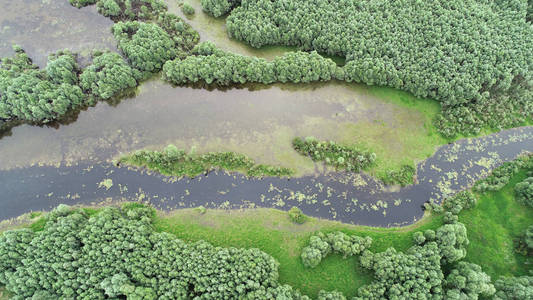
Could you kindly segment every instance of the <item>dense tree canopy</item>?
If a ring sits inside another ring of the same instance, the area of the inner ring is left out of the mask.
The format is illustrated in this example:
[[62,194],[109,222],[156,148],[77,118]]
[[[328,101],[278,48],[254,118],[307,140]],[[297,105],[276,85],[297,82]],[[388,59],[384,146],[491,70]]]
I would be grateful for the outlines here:
[[233,8],[240,4],[241,0],[201,0],[201,4],[204,11],[211,15],[215,17],[219,17],[224,15],[231,11]]
[[205,42],[198,45],[193,51],[194,56],[189,56],[182,60],[167,61],[163,69],[165,79],[177,84],[191,83],[202,81],[208,84],[214,83],[223,86],[235,83],[240,84],[251,82],[268,84],[276,82],[282,82],[305,83],[315,81],[325,81],[333,78],[337,69],[336,65],[332,60],[324,58],[315,52],[298,52],[288,53],[275,59],[271,62],[261,58],[251,57],[225,52],[217,48],[211,42]]
[[93,63],[85,69],[83,71],[80,76],[80,84],[83,89],[102,99],[108,99],[126,89],[136,87],[137,85],[137,80],[141,78],[141,73],[137,70],[130,67],[119,54],[110,52],[105,52],[103,53],[95,53],[93,59]]
[[175,58],[177,54],[177,50],[174,43],[169,34],[156,24],[152,23],[147,23],[135,21],[129,22],[119,22],[114,25],[112,29],[120,49],[126,56],[133,67],[143,72],[156,72],[160,70],[165,62]]
[[459,262],[446,278],[445,283],[447,291],[446,292],[446,300],[459,300],[466,299],[477,300],[480,296],[485,297],[491,296],[495,293],[495,289],[491,282],[490,276],[483,272],[480,266],[472,263],[464,262]]
[[87,98],[77,84],[79,69],[73,54],[67,51],[57,53],[50,56],[45,70],[40,70],[20,47],[14,46],[15,54],[13,58],[3,58],[0,67],[0,119],[9,120],[20,120],[41,123],[46,123],[62,117],[67,111],[80,106],[86,102]]
[[98,9],[99,13],[116,21],[125,20],[151,20],[156,19],[158,15],[166,12],[167,6],[164,1],[160,0],[69,0],[72,5],[78,7],[83,7],[89,5],[96,4]]
[[274,1],[266,0],[243,0],[239,7],[233,9],[227,20],[227,28],[230,36],[256,47],[267,45],[290,45],[348,58],[345,68],[345,80],[394,87],[409,91],[420,97],[434,98],[441,101],[444,110],[443,117],[437,123],[444,134],[452,136],[457,132],[476,133],[484,126],[498,127],[515,125],[532,116],[531,87],[533,60],[533,31],[526,21],[527,1],[487,1],[483,0],[425,1],[408,0],[396,1],[353,1],[303,0]]
[[306,299],[290,287],[278,284],[278,264],[273,258],[257,249],[243,249],[214,247],[203,241],[189,244],[175,238],[169,234],[155,232],[151,224],[152,210],[130,205],[122,208],[106,208],[91,218],[82,210],[62,206],[50,213],[43,231],[35,232],[26,229],[8,232],[0,235],[0,283],[15,294],[15,299],[31,298],[36,299],[80,298],[89,299],[121,298],[142,299]]
[[533,299],[533,276],[524,276],[520,277],[504,277],[500,278],[496,281],[494,285],[497,291],[494,297],[495,300],[514,300],[529,299]]

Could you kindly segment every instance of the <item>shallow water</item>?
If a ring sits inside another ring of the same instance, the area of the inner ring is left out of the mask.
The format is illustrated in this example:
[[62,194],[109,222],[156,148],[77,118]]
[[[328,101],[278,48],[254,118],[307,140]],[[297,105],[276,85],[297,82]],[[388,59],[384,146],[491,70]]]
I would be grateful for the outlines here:
[[[395,191],[389,191],[371,177],[363,174],[331,173],[290,179],[274,178],[255,179],[236,174],[214,172],[192,179],[167,177],[109,164],[92,164],[84,161],[72,166],[48,167],[37,166],[0,172],[0,201],[2,205],[0,219],[15,217],[30,210],[50,209],[61,203],[74,204],[94,204],[125,200],[135,200],[147,203],[164,210],[202,206],[209,208],[235,209],[240,208],[271,207],[286,210],[293,206],[299,206],[305,214],[354,224],[386,227],[411,224],[422,217],[424,203],[432,199],[439,203],[446,197],[471,185],[501,163],[514,159],[526,149],[533,150],[533,127],[525,127],[505,131],[482,138],[463,140],[442,147],[430,158],[418,165],[418,183]],[[106,187],[103,182],[110,179],[113,185]]]

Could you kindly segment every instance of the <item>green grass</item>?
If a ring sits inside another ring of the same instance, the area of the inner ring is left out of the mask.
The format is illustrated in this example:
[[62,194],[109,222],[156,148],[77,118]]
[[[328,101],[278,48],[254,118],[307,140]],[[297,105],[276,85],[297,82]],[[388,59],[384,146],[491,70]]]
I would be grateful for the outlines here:
[[524,170],[511,178],[509,183],[498,192],[488,192],[481,195],[475,209],[463,211],[460,215],[459,221],[467,226],[470,243],[467,254],[466,260],[479,264],[494,280],[501,276],[527,275],[529,270],[533,270],[530,265],[526,264],[526,257],[515,252],[514,240],[524,233],[527,227],[533,224],[533,208],[518,204],[514,197],[514,185],[526,177]]
[[292,223],[287,213],[272,209],[261,209],[244,211],[230,211],[208,210],[204,215],[189,209],[176,211],[168,215],[161,215],[156,218],[155,226],[158,231],[169,232],[186,241],[206,240],[217,246],[228,247],[258,248],[273,256],[280,263],[279,272],[281,283],[288,284],[300,290],[305,294],[315,297],[320,289],[339,290],[347,296],[354,296],[358,288],[372,281],[372,274],[360,267],[356,257],[344,259],[339,255],[331,255],[324,259],[319,266],[314,269],[306,269],[301,262],[300,255],[302,248],[307,245],[309,237],[318,230],[327,232],[340,230],[348,234],[355,234],[372,237],[374,241],[371,250],[376,251],[382,251],[392,246],[400,250],[405,250],[412,245],[412,229],[419,229],[436,228],[441,225],[441,217],[423,219],[420,223],[409,227],[392,229],[383,229],[349,225],[336,222],[309,218],[306,223],[300,225]]

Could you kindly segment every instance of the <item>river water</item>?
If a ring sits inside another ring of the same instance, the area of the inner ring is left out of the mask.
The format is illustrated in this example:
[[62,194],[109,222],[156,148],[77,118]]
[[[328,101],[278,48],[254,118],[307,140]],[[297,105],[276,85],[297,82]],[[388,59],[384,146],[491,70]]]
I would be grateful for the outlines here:
[[[368,175],[331,172],[301,156],[291,149],[291,138],[312,135],[321,139],[333,139],[346,142],[363,141],[385,146],[377,155],[395,159],[409,155],[412,149],[418,147],[417,141],[430,135],[427,118],[423,112],[376,95],[370,87],[339,82],[319,83],[308,85],[245,86],[226,90],[211,90],[187,87],[173,87],[157,79],[144,82],[133,97],[113,102],[102,102],[73,117],[70,123],[43,127],[24,125],[13,128],[0,139],[0,219],[11,218],[32,210],[50,209],[60,203],[89,204],[111,201],[134,200],[149,202],[162,210],[203,205],[210,208],[272,207],[286,209],[296,205],[309,215],[357,224],[377,226],[395,226],[409,224],[423,216],[422,204],[430,199],[440,200],[448,194],[466,187],[502,162],[513,159],[523,151],[533,149],[532,127],[520,128],[473,140],[464,140],[442,147],[432,156],[418,165],[418,183],[402,189],[390,190]],[[88,56],[87,49],[102,48],[117,50],[110,33],[111,21],[97,14],[94,7],[79,9],[71,7],[66,0],[25,1],[0,2],[0,56],[11,55],[10,43],[20,44],[39,66],[44,66],[48,54],[67,47]],[[115,166],[110,162],[120,154],[143,148],[159,149],[170,143],[195,151],[234,151],[246,154],[258,162],[297,168],[299,176],[290,180],[276,178],[250,179],[238,174],[215,172],[193,179],[176,179]],[[188,21],[199,30],[203,39],[213,40],[224,49],[246,55],[256,55],[269,59],[291,49],[275,48],[255,50],[224,37],[222,21],[204,16],[198,8],[196,16]],[[113,184],[109,189],[100,183],[109,178]],[[403,94],[411,102],[414,97]],[[435,107],[436,103],[428,103],[428,107]]]

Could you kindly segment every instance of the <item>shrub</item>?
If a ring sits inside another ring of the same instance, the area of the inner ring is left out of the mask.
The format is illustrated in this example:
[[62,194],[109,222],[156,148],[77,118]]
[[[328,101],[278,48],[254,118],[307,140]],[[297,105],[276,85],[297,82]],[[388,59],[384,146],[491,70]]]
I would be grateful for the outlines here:
[[464,262],[459,262],[455,268],[451,270],[450,274],[446,278],[445,284],[446,288],[446,299],[478,299],[480,296],[484,298],[490,297],[495,293],[495,289],[491,282],[490,276],[483,272],[480,266],[472,263]]
[[345,169],[353,172],[357,172],[370,166],[375,160],[375,154],[360,150],[354,147],[342,146],[332,141],[322,142],[310,137],[306,138],[305,140],[297,137],[292,142],[293,148],[298,152],[303,155],[309,156],[314,161],[324,161],[327,165],[332,165],[339,169]]
[[133,67],[143,72],[158,72],[166,61],[176,58],[177,52],[174,42],[169,35],[169,34],[156,24],[133,21],[131,22],[119,22],[114,25],[112,29],[114,35],[118,42],[118,47],[126,56]]
[[290,218],[292,222],[299,224],[305,223],[306,217],[298,207],[294,206],[288,211],[288,213]]
[[452,197],[445,199],[443,205],[445,209],[454,214],[457,215],[464,209],[469,209],[475,206],[476,201],[477,201],[476,197],[472,192],[468,191],[463,191],[458,193]]
[[183,5],[181,7],[182,12],[186,15],[194,15],[195,13],[195,11],[193,7],[188,3],[183,3]]
[[137,82],[141,77],[141,73],[128,65],[119,54],[110,52],[94,53],[93,63],[86,68],[80,76],[80,85],[85,91],[89,92],[98,97],[104,99],[108,99],[122,92],[127,89],[132,88],[137,86]]
[[372,240],[370,237],[349,236],[341,232],[336,232],[325,234],[319,231],[319,233],[310,237],[309,245],[303,248],[301,256],[304,266],[311,268],[316,267],[321,261],[323,259],[332,252],[342,254],[345,259],[348,256],[358,255],[362,253],[371,246]]
[[521,182],[516,184],[515,188],[514,189],[516,198],[519,203],[533,207],[533,177],[528,177]]
[[321,290],[318,295],[318,300],[346,300],[346,298],[341,292],[335,291],[327,291]]
[[241,0],[201,0],[201,4],[204,11],[209,14],[215,17],[219,17],[226,14],[231,11],[234,7],[240,4]]
[[380,178],[385,185],[400,184],[402,187],[413,183],[413,179],[415,175],[416,171],[414,167],[410,165],[404,165],[398,170],[390,170],[386,172],[385,176],[381,176]]

